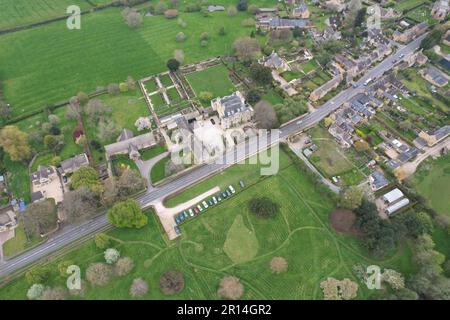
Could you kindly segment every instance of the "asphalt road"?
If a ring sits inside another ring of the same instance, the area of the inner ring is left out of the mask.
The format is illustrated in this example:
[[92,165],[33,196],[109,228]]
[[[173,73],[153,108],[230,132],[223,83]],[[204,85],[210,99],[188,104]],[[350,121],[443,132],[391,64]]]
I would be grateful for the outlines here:
[[[357,88],[351,87],[341,92],[315,111],[304,117],[300,120],[292,122],[280,128],[280,136],[271,140],[270,136],[267,143],[260,143],[259,147],[255,143],[242,147],[238,146],[235,150],[229,152],[223,157],[227,159],[226,163],[223,160],[201,166],[198,168],[179,178],[152,190],[138,199],[142,207],[147,207],[154,201],[168,196],[189,186],[211,175],[224,169],[232,164],[243,160],[259,151],[263,150],[272,144],[292,134],[306,129],[317,123],[339,107],[344,103],[359,93],[364,92],[364,82],[371,77],[372,80],[382,76],[384,72],[390,69],[394,66],[393,60],[399,61],[402,54],[406,55],[417,49],[425,35],[423,35],[397,51],[370,70],[357,82]],[[0,277],[3,277],[30,264],[75,241],[92,234],[108,225],[104,215],[77,226],[65,227],[44,243],[13,258],[6,260],[0,267]]]

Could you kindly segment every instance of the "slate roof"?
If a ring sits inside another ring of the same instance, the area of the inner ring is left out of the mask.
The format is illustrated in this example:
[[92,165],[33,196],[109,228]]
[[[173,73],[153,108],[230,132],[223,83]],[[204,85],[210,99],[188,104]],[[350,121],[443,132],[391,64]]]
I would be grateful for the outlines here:
[[117,142],[124,141],[128,140],[134,137],[134,135],[132,131],[128,129],[123,129],[121,133],[117,139]]
[[224,97],[220,99],[220,101],[224,111],[224,116],[225,118],[233,116],[234,114],[246,111],[248,108],[238,95],[235,93],[232,94]]
[[37,171],[31,174],[31,178],[32,182],[41,180],[42,179],[48,179],[49,175],[53,174],[55,172],[53,168],[54,167],[46,167],[40,164],[37,170]]
[[68,159],[61,162],[61,168],[63,173],[69,171],[67,172],[71,172],[75,171],[81,167],[89,164],[88,156],[84,153]]
[[31,202],[33,203],[43,198],[44,198],[44,197],[41,191],[39,191],[31,193]]
[[383,176],[381,172],[377,171],[374,171],[371,175],[370,177],[375,190],[378,190],[388,185],[389,183],[387,179]]

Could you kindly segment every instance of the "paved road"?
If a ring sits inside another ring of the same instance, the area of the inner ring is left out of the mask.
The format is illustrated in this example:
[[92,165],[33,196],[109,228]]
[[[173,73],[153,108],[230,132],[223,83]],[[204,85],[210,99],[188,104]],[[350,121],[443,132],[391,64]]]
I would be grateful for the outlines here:
[[[266,148],[271,144],[277,142],[281,139],[285,138],[292,134],[306,129],[317,123],[332,112],[337,109],[344,103],[359,93],[364,92],[364,82],[369,78],[374,79],[379,78],[386,71],[393,67],[393,60],[400,60],[400,55],[411,53],[419,47],[421,41],[425,36],[425,34],[400,49],[394,54],[388,57],[379,64],[367,72],[367,74],[358,81],[356,89],[352,87],[343,91],[315,111],[304,117],[300,120],[292,122],[280,128],[280,136],[272,139],[269,138],[267,143],[263,143],[258,146],[255,144],[250,144],[244,149],[240,147],[228,153],[223,157],[228,160],[224,163],[236,162],[240,161]],[[64,228],[46,242],[16,257],[5,261],[0,267],[0,278],[23,267],[69,244],[74,241],[82,238],[94,233],[107,225],[106,216],[101,216],[93,220],[78,226],[73,226]],[[154,189],[138,199],[142,207],[146,207],[156,200],[166,197],[191,185],[229,166],[218,161],[214,163],[203,165],[178,179],[170,182]]]

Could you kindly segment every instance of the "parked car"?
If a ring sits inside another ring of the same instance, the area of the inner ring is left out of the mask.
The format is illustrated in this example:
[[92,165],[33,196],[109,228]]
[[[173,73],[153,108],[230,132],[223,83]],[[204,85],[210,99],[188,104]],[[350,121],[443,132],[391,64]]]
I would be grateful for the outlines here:
[[194,215],[194,213],[192,209],[189,209],[188,211],[190,216],[193,217]]
[[187,212],[185,211],[184,210],[183,214],[186,219],[190,217],[189,216]]
[[228,187],[232,194],[236,193],[235,192],[235,190],[231,184],[229,187]]
[[63,176],[63,182],[66,183],[68,182],[68,180],[67,176]]
[[201,205],[197,205],[197,207],[200,212],[203,211],[203,207],[202,209]]
[[211,199],[208,200],[208,205],[210,206],[214,206],[212,205],[214,204]]
[[215,196],[213,196],[212,199],[215,205],[216,203],[217,205],[217,200]]
[[181,222],[178,216],[176,216],[175,219],[176,223],[178,224],[182,223]]
[[193,209],[195,214],[198,214],[200,212],[198,208],[197,207],[193,207],[195,208]]
[[184,221],[185,219],[184,215],[182,214],[181,214],[177,217],[179,217],[180,221]]
[[224,199],[228,196],[226,192],[222,192],[222,196]]
[[222,199],[220,195],[220,192],[217,196],[217,201],[220,202],[222,201]]
[[206,210],[208,207],[209,207],[207,203],[205,202],[207,201],[203,201],[202,204]]
[[180,235],[181,233],[180,228],[179,230],[178,226],[174,226],[174,229],[177,235]]
[[242,189],[243,188],[245,187],[243,180],[239,180],[241,181],[239,182]]
[[226,192],[227,196],[231,196],[231,192],[227,189]]

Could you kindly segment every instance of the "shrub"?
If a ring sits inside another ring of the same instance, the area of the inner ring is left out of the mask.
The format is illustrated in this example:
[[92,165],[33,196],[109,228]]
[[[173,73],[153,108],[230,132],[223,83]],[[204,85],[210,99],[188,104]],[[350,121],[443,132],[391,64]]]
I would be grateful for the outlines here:
[[120,252],[117,250],[113,248],[109,248],[105,250],[104,255],[104,256],[106,263],[110,264],[114,264],[118,260],[120,256]]
[[27,294],[27,298],[30,300],[36,300],[40,298],[45,290],[45,286],[41,284],[34,284],[28,289]]
[[249,6],[247,10],[248,10],[249,13],[254,14],[258,13],[259,9],[260,8],[256,5],[253,4]]
[[112,279],[113,273],[112,267],[104,263],[93,263],[87,268],[86,273],[86,278],[88,282],[90,282],[91,285],[96,286],[103,286],[107,284]]
[[164,12],[165,17],[168,19],[172,19],[177,17],[178,15],[178,10],[174,9],[169,9]]
[[285,258],[281,257],[273,257],[270,263],[270,268],[273,273],[282,273],[287,271],[288,265],[288,264]]
[[210,102],[213,97],[213,94],[211,92],[205,91],[203,91],[199,93],[199,98],[202,102],[206,102],[206,103]]
[[115,83],[113,83],[108,85],[107,90],[109,94],[114,95],[118,94],[120,90],[119,85]]
[[168,60],[167,65],[168,69],[173,72],[178,70],[180,66],[180,62],[177,60],[173,58]]
[[261,218],[269,218],[273,217],[278,213],[279,209],[279,205],[271,200],[270,198],[266,197],[261,197],[257,198],[254,198],[249,201],[249,210],[257,216]]
[[182,291],[184,287],[184,278],[182,273],[177,271],[168,271],[161,276],[160,281],[160,288],[162,292],[166,295],[173,295],[178,293]]
[[200,43],[201,47],[206,47],[208,43],[208,41],[206,40],[202,40]]
[[41,283],[45,283],[47,281],[50,274],[50,270],[46,267],[37,267],[33,269],[32,269],[27,272],[26,271],[25,277],[29,284]]
[[200,39],[201,40],[208,40],[209,38],[209,34],[207,32],[203,32],[202,34],[201,32]]
[[237,14],[237,10],[235,6],[229,6],[227,10],[228,17],[229,16],[231,17],[236,15]]
[[177,33],[176,37],[176,41],[178,42],[182,42],[186,40],[186,36],[185,33],[181,32]]
[[133,269],[134,265],[134,264],[133,260],[129,257],[121,257],[117,262],[115,266],[115,274],[119,276],[123,276],[127,274]]
[[68,267],[74,264],[73,261],[69,260],[63,260],[65,261],[61,261],[58,265],[58,270],[60,274],[62,277],[66,277],[67,275],[67,271]]
[[248,9],[248,5],[246,0],[239,0],[239,2],[237,6],[237,10],[242,11],[246,11]]
[[126,85],[128,84],[123,82],[119,84],[119,88],[120,92],[127,92],[129,89],[128,85]]
[[233,276],[227,276],[222,279],[219,286],[218,292],[217,292],[219,296],[229,299],[236,300],[241,298],[244,292],[244,287],[238,278]]
[[187,27],[187,23],[185,21],[180,18],[177,20],[178,25],[182,28],[186,28]]
[[134,279],[132,284],[130,288],[130,295],[133,297],[140,297],[148,293],[149,288],[148,284],[144,279],[140,278],[135,278],[137,279]]

